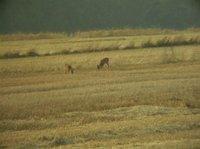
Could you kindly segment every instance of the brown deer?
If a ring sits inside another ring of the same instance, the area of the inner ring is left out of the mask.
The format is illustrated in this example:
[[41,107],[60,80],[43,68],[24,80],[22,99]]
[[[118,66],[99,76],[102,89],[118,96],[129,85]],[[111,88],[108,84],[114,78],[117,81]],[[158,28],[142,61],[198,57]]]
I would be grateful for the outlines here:
[[66,64],[65,65],[65,74],[69,73],[73,74],[75,69],[70,65]]
[[97,69],[100,70],[105,64],[109,67],[110,67],[109,64],[109,58],[105,57],[107,58],[103,58],[97,66]]

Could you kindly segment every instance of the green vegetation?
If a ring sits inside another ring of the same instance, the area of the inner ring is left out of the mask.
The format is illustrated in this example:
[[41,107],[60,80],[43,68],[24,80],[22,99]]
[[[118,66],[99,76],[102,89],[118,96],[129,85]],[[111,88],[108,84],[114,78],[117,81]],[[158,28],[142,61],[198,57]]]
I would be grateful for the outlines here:
[[[8,36],[9,40],[2,41],[0,47],[0,55],[7,53],[15,53],[13,49],[17,49],[15,55],[17,57],[24,54],[25,58],[4,59],[0,59],[0,143],[0,147],[17,148],[96,148],[100,147],[109,148],[113,147],[124,148],[178,148],[182,149],[193,148],[198,148],[200,144],[200,103],[199,99],[200,81],[200,49],[198,33],[190,32],[178,32],[171,34],[147,35],[115,37],[84,38],[60,36],[46,39],[33,39],[13,40]],[[108,70],[106,67],[99,71],[95,67],[103,57],[109,57],[111,66]],[[70,64],[76,69],[74,74],[64,74],[64,64]],[[142,48],[144,43],[149,43],[155,45]],[[72,54],[62,53],[75,50],[79,51]],[[88,49],[99,50],[98,52],[87,51]],[[39,56],[48,54],[53,56]],[[62,52],[60,55],[53,53],[58,53]]]

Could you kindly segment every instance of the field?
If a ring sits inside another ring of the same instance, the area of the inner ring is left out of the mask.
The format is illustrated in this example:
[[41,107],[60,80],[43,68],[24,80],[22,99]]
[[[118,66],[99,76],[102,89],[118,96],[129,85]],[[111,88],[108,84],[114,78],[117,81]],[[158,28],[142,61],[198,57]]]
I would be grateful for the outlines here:
[[[40,56],[17,58],[12,58],[0,59],[0,148],[109,148],[177,148],[184,149],[200,147],[200,45],[196,44],[153,48],[141,47],[142,42],[149,40],[155,41],[167,36],[168,38],[181,37],[185,38],[196,37],[199,33],[189,32],[178,32],[173,34],[153,35],[121,36],[92,38],[80,37],[69,37],[59,36],[52,39],[34,39],[2,40],[0,46],[0,55],[17,49],[21,54],[32,49],[38,52]],[[100,51],[90,52],[80,52],[69,54],[49,55],[45,55],[45,53],[61,51],[67,47],[68,50],[76,50],[81,51],[92,47],[92,49],[96,48]],[[96,66],[103,57],[109,57],[111,67],[97,71]],[[64,63],[72,65],[76,69],[74,74],[64,74]],[[117,44],[122,47],[130,43],[134,44],[134,48],[113,48]],[[111,47],[111,50],[101,51],[104,46]]]

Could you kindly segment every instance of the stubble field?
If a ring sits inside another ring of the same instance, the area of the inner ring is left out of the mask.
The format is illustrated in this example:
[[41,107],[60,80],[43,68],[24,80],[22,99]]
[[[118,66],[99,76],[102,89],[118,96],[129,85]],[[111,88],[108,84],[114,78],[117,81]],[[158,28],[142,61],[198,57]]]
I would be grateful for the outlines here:
[[[200,45],[188,45],[186,46],[176,46],[170,47],[122,49],[98,52],[78,53],[63,55],[0,59],[0,77],[1,81],[0,88],[0,147],[17,148],[61,148],[93,148],[97,147],[108,148],[186,148],[198,148],[200,145]],[[53,51],[60,50],[62,46],[68,45],[68,40],[60,39],[59,48],[52,43],[56,39],[49,39],[44,42],[41,40],[36,40],[2,41],[0,48],[2,53],[14,49],[25,51],[33,46],[36,50],[40,47],[39,51],[52,49]],[[99,71],[95,67],[104,56],[110,58],[110,68],[104,68]],[[141,43],[133,39],[146,40],[150,38],[153,40],[154,36],[147,36],[125,37],[139,45]],[[75,74],[64,74],[64,64],[67,63],[75,67]],[[105,42],[113,42],[112,45],[116,42],[116,38],[120,41],[121,37],[111,38],[107,37]],[[92,38],[85,41],[94,43],[100,39]],[[78,39],[77,44],[80,47],[80,40],[86,39]],[[73,39],[74,45],[76,47],[76,40]],[[101,44],[103,44],[102,37]]]

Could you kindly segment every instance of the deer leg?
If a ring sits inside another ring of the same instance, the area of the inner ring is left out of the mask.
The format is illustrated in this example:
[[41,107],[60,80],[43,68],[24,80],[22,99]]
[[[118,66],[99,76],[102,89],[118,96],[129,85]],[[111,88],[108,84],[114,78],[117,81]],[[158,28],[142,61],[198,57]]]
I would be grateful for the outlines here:
[[109,63],[106,63],[109,69],[110,66]]

